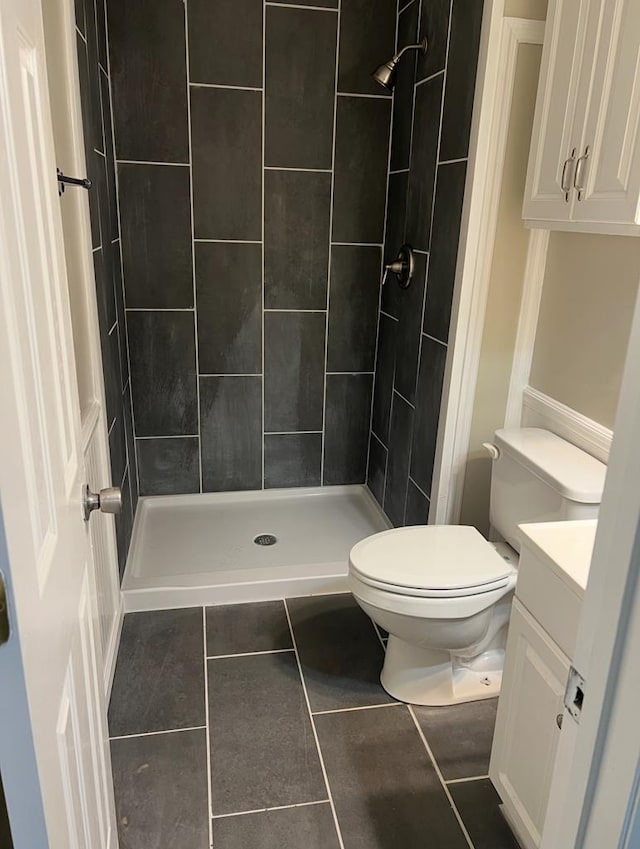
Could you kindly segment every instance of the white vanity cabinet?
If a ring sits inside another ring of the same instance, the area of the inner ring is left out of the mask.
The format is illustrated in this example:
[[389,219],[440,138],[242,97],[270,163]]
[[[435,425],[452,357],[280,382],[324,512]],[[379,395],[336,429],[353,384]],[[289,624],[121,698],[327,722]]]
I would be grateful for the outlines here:
[[578,628],[584,590],[586,586],[596,527],[596,520],[573,521],[521,525],[522,545],[518,576],[510,623],[489,775],[503,803],[503,811],[524,849],[538,849],[542,836],[557,748],[563,723],[573,721],[562,707]]
[[525,849],[533,849],[540,845],[548,799],[548,792],[553,770],[563,711],[563,699],[570,666],[570,661],[520,602],[516,598],[513,605],[507,648],[508,663],[505,667],[490,768],[490,777],[504,804],[504,812]]
[[640,235],[640,3],[636,0],[550,0],[549,6],[522,216],[531,226],[576,231]]

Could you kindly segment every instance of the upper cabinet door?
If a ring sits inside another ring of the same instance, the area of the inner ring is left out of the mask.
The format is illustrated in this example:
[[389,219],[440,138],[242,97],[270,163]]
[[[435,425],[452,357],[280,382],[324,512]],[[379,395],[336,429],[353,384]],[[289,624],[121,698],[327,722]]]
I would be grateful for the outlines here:
[[584,130],[575,178],[576,198],[573,207],[573,219],[585,225],[591,224],[614,225],[611,231],[624,232],[621,227],[628,226],[630,232],[638,233],[640,189],[640,4],[637,0],[605,0],[600,13],[598,47],[593,66],[593,85],[588,107],[585,111]]
[[585,43],[589,5],[585,0],[552,0],[549,4],[529,163],[523,210],[523,218],[533,221],[565,221],[570,220],[573,196],[572,186],[581,133],[575,130],[575,109],[580,80],[580,66]]

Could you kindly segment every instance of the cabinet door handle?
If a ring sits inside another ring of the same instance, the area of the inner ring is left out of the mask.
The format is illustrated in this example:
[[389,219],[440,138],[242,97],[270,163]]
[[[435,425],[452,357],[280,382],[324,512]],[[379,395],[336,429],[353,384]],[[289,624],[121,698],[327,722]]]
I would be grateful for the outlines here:
[[587,144],[584,154],[578,158],[575,170],[573,183],[574,187],[578,192],[578,201],[583,201],[584,181],[586,174],[587,163],[590,155],[590,146]]
[[576,149],[574,148],[571,152],[570,157],[565,160],[562,171],[561,180],[561,187],[565,196],[565,202],[569,202],[571,187],[572,189],[572,176],[570,172],[570,165],[572,168],[575,161]]
[[556,717],[556,723],[559,729],[563,728],[562,727],[563,721],[563,713],[559,713]]

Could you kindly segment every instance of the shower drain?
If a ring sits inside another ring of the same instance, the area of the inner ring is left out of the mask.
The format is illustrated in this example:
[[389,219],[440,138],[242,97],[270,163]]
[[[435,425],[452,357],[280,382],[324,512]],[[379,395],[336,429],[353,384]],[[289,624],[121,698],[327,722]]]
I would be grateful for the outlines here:
[[277,543],[277,538],[272,534],[261,534],[254,538],[254,543],[261,546],[269,546],[273,545]]

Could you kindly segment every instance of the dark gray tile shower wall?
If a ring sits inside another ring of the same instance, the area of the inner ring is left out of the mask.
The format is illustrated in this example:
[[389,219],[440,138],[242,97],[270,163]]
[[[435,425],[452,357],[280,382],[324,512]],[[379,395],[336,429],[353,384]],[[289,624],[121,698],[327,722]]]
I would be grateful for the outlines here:
[[107,0],[114,101],[114,124],[123,234],[122,248],[132,379],[133,419],[142,495],[365,482],[366,478],[379,304],[379,285],[385,224],[392,96],[371,82],[370,71],[394,53],[396,21],[396,0],[318,0],[288,3],[259,0]]
[[[138,495],[137,474],[132,423],[126,325],[121,265],[121,239],[113,135],[110,67],[107,52],[105,5],[104,0],[79,0],[75,3],[77,51],[87,173],[93,184],[89,192],[89,205],[97,306],[105,390],[106,415],[108,424],[112,485],[122,487],[123,509],[116,519],[117,548],[120,574],[124,571]],[[154,286],[153,276],[162,271],[162,256],[156,269],[152,268],[140,280],[137,296],[141,298]],[[143,231],[141,248],[145,254],[153,256],[161,244],[151,245]],[[166,238],[179,238],[172,228]],[[129,233],[125,231],[122,235],[126,245]],[[90,481],[94,488],[101,482]]]
[[401,291],[392,276],[383,289],[379,324],[368,470],[368,486],[395,526],[425,524],[428,519],[438,425],[444,377],[463,202],[483,5],[479,0],[413,0],[401,6],[398,16],[398,48],[427,36],[429,51],[401,65],[394,94],[391,153],[384,249],[385,262],[391,260],[405,241],[416,250],[416,274],[409,289]]

